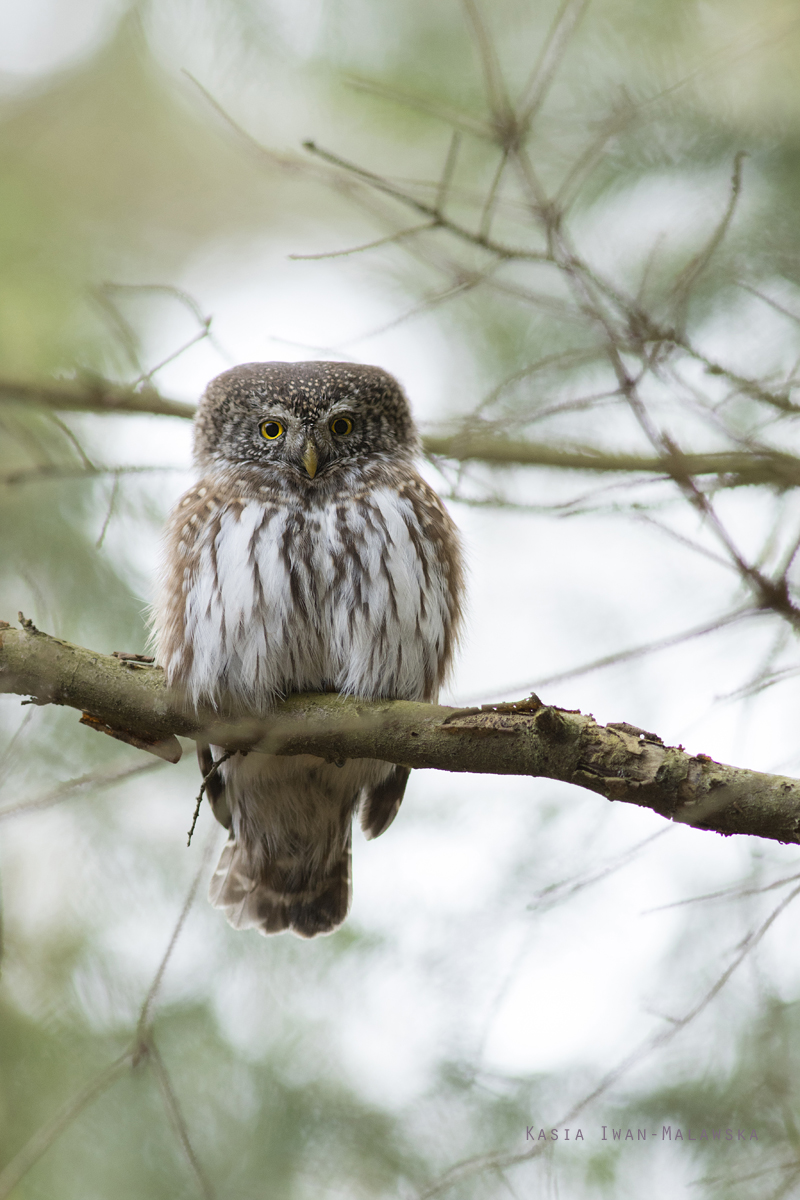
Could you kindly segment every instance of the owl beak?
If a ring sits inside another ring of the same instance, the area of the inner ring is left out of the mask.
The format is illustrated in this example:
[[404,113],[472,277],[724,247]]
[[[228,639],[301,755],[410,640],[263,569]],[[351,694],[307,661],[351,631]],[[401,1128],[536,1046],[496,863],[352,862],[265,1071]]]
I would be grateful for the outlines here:
[[302,461],[308,475],[313,479],[317,473],[318,465],[318,453],[316,447],[310,438],[306,443],[303,454]]

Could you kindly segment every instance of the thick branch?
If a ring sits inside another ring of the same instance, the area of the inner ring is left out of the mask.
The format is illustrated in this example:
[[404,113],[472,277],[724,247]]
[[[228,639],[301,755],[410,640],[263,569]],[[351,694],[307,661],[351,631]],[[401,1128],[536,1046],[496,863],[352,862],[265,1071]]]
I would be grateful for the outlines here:
[[463,772],[526,775],[561,780],[617,800],[650,808],[669,819],[726,834],[752,834],[785,842],[800,843],[800,781],[718,764],[703,754],[694,756],[626,723],[602,727],[590,716],[531,701],[466,710],[402,701],[369,702],[327,694],[294,696],[277,706],[267,719],[223,720],[217,712],[187,713],[167,689],[160,669],[107,656],[53,638],[29,627],[21,629],[0,628],[0,691],[33,697],[36,702],[66,705],[90,714],[92,725],[149,749],[174,742],[175,735],[209,739],[222,746],[289,755],[307,753],[335,762],[348,758],[375,758],[411,767]]
[[[537,466],[602,473],[637,473],[666,475],[670,474],[670,462],[655,455],[605,452],[588,447],[563,447],[489,435],[456,433],[449,435],[428,435],[422,440],[426,453],[459,461],[478,461],[497,466]],[[61,411],[87,411],[101,413],[144,413],[192,419],[195,411],[194,405],[162,396],[154,387],[139,391],[98,380],[79,382],[22,383],[0,379],[0,401],[22,401]],[[800,457],[777,451],[755,450],[681,454],[681,471],[688,475],[724,477],[725,486],[769,485],[783,489],[800,485]]]

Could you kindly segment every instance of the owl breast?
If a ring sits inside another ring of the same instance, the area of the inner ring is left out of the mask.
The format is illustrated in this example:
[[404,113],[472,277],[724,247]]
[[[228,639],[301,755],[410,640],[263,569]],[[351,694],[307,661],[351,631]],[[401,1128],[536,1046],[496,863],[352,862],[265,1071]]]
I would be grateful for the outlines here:
[[202,499],[207,489],[198,489],[177,515],[176,537],[182,533],[183,578],[173,592],[174,611],[160,623],[170,631],[161,658],[171,682],[181,683],[194,703],[229,695],[256,712],[290,691],[329,690],[371,698],[434,699],[449,657],[453,631],[456,580],[438,534],[450,517],[420,478],[408,485],[378,487],[302,507],[268,502],[252,497]]

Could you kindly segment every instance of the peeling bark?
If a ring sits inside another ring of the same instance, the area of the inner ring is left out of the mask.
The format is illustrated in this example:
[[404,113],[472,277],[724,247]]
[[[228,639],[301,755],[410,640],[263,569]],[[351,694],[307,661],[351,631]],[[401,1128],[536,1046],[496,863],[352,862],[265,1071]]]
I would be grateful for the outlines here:
[[624,722],[600,726],[591,715],[543,704],[536,696],[522,702],[461,710],[415,702],[387,701],[370,702],[328,694],[298,695],[281,702],[264,720],[213,711],[188,711],[166,687],[161,669],[132,658],[122,659],[78,647],[38,631],[28,621],[19,631],[0,622],[0,691],[33,698],[34,703],[67,705],[84,713],[84,723],[176,762],[176,737],[210,740],[223,747],[281,754],[312,754],[333,762],[351,758],[376,758],[412,768],[548,778],[571,783],[612,800],[648,807],[668,819],[725,834],[751,834],[787,843],[800,843],[800,781],[717,763],[707,756],[664,745],[659,736]]

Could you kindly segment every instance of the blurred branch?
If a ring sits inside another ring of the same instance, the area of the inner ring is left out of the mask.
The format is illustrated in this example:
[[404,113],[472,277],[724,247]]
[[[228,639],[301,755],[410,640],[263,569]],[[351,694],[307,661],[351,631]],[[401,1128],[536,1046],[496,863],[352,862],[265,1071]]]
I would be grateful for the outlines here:
[[[743,376],[707,356],[691,343],[687,335],[670,324],[658,321],[638,303],[597,272],[573,248],[562,226],[565,216],[564,204],[548,198],[520,141],[521,133],[517,118],[510,111],[492,139],[504,154],[512,149],[522,183],[529,196],[529,209],[540,234],[546,239],[546,250],[535,250],[504,244],[489,237],[481,226],[477,232],[444,216],[435,205],[430,205],[388,179],[321,148],[309,140],[303,147],[347,177],[390,197],[430,219],[438,227],[463,242],[482,249],[501,260],[546,265],[560,273],[573,290],[581,313],[604,333],[606,354],[616,373],[621,393],[636,407],[636,380],[629,374],[621,354],[633,354],[641,359],[643,374],[653,369],[659,356],[666,357],[678,349],[704,366],[709,375],[723,377],[739,392],[786,413],[800,411],[790,398],[786,387],[773,390],[756,379]],[[693,275],[681,292],[687,296],[695,279],[724,237],[739,195],[741,159],[736,160],[729,206],[709,245],[691,265]],[[513,290],[518,299],[532,299],[521,287]],[[556,309],[561,302],[549,296],[549,308]],[[496,200],[489,194],[481,208]],[[645,415],[639,407],[640,419]]]
[[81,380],[29,382],[0,379],[0,402],[14,402],[32,404],[58,411],[82,411],[102,413],[139,413],[192,418],[195,410],[193,405],[164,397],[153,388],[147,387],[139,390],[121,385],[114,385],[102,379],[93,377]]
[[111,1086],[130,1067],[134,1051],[128,1050],[101,1073],[70,1101],[66,1103],[51,1121],[40,1128],[37,1132],[10,1161],[0,1173],[0,1200],[5,1200],[25,1175],[45,1153],[60,1135],[81,1112]]
[[525,88],[520,103],[520,127],[527,131],[534,117],[542,105],[564,55],[568,43],[587,8],[589,0],[564,0],[548,35],[538,61]]
[[190,1141],[187,1126],[174,1090],[152,1036],[153,1009],[166,969],[197,893],[201,879],[208,869],[211,850],[215,840],[212,836],[207,843],[200,867],[190,887],[169,941],[141,1007],[132,1043],[125,1051],[62,1107],[53,1119],[41,1126],[0,1172],[0,1200],[6,1200],[27,1173],[81,1113],[128,1071],[144,1061],[152,1064],[171,1123],[205,1199],[212,1200],[214,1193],[199,1163]]
[[[611,473],[618,472],[655,473],[669,478],[674,470],[674,461],[668,456],[661,457],[643,454],[606,452],[594,447],[567,448],[486,434],[458,434],[453,435],[425,436],[424,446],[427,453],[464,461],[475,460],[498,465],[536,465],[564,469]],[[800,486],[800,458],[776,451],[724,451],[705,453],[689,453],[681,455],[681,462],[688,474],[724,476],[726,486],[766,484],[782,488]]]
[[446,217],[434,206],[424,203],[401,188],[397,187],[384,178],[319,147],[312,140],[303,143],[305,149],[329,164],[351,175],[379,191],[395,199],[434,221],[436,225],[462,240],[482,248],[503,259],[539,262],[551,262],[551,257],[548,253],[517,246],[508,246],[498,242],[479,232],[475,233],[458,223]]
[[347,76],[348,85],[356,90],[375,95],[404,107],[420,111],[458,130],[472,134],[476,137],[490,140],[494,139],[494,131],[491,125],[484,121],[473,117],[457,109],[442,105],[433,100],[408,93],[380,82],[355,75]]
[[110,475],[115,478],[115,486],[123,475],[181,472],[184,468],[153,465],[102,466],[95,465],[90,468],[72,464],[44,463],[26,469],[16,470],[0,476],[0,486],[15,486],[55,479],[59,480],[68,479],[93,478]]
[[189,1134],[188,1126],[174,1087],[162,1057],[153,1039],[151,1037],[147,1045],[148,1053],[162,1096],[166,1111],[176,1137],[184,1153],[204,1200],[214,1200],[215,1193],[200,1163]]
[[[714,983],[689,1010],[677,1017],[670,1018],[668,1026],[647,1037],[602,1078],[597,1084],[553,1124],[557,1127],[570,1126],[576,1117],[654,1053],[669,1044],[709,1006],[742,964],[759,944],[775,922],[800,894],[799,885],[786,895],[760,925],[750,930],[740,943],[731,962]],[[513,1165],[539,1157],[547,1148],[547,1141],[543,1145],[538,1142],[527,1151],[505,1153],[501,1152],[478,1155],[455,1165],[429,1187],[418,1193],[418,1200],[428,1200],[446,1193],[458,1182],[488,1171],[502,1171]]]
[[277,705],[268,718],[237,718],[219,711],[189,711],[167,690],[161,670],[137,662],[113,658],[50,637],[26,623],[22,629],[0,628],[0,691],[33,697],[37,704],[57,703],[84,711],[84,721],[144,748],[156,748],[178,735],[208,741],[228,749],[245,749],[283,755],[312,754],[331,762],[351,758],[372,758],[416,768],[550,778],[567,782],[613,799],[650,808],[669,819],[726,834],[746,833],[791,843],[800,842],[800,781],[718,764],[703,754],[692,756],[681,747],[666,747],[660,738],[625,722],[600,727],[590,715],[545,705],[535,697],[523,702],[459,709],[406,701],[365,701],[328,694],[294,696]]
[[565,669],[537,679],[491,691],[490,696],[503,694],[511,691],[532,690],[570,679],[581,677],[598,670],[628,662],[665,649],[669,649],[720,630],[753,613],[753,609],[746,608],[736,610],[718,617],[711,621],[671,635],[606,655],[575,667]]
[[437,221],[428,221],[424,223],[399,231],[357,246],[338,250],[307,254],[289,254],[288,258],[293,261],[316,261],[348,256],[399,242],[427,231],[436,227]]
[[[540,466],[601,473],[652,473],[669,477],[674,469],[674,461],[669,457],[632,453],[605,452],[595,447],[564,447],[483,433],[425,435],[423,443],[426,454],[463,461],[479,461],[498,466]],[[193,419],[196,406],[166,397],[153,388],[137,390],[95,379],[84,382],[44,383],[0,381],[0,401],[20,401],[60,411],[149,414]],[[766,485],[782,489],[800,486],[800,457],[779,450],[762,449],[680,454],[681,470],[691,475],[711,475],[723,478],[725,486]],[[122,472],[163,468],[105,467],[68,467],[50,464],[0,477],[0,483],[22,483],[30,476]]]
[[673,286],[673,299],[681,315],[680,326],[684,324],[686,304],[693,284],[708,264],[725,236],[731,224],[741,192],[742,165],[747,152],[741,151],[735,155],[732,175],[729,201],[722,218],[705,246],[690,261],[680,274]]
[[163,761],[140,763],[136,765],[95,771],[65,782],[47,791],[41,795],[19,803],[0,808],[0,820],[13,816],[50,807],[72,797],[75,793],[82,793],[86,791],[97,791],[159,768],[163,765]]

